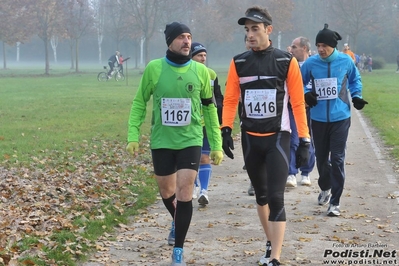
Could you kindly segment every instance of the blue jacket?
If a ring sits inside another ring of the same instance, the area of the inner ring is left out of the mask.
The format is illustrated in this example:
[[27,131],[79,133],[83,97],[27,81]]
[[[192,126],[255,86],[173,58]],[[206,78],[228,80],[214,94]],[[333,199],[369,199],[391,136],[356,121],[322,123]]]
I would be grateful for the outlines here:
[[[353,99],[356,97],[362,98],[362,88],[361,77],[352,59],[348,56],[335,50],[330,57],[323,59],[318,55],[311,56],[306,60],[300,69],[302,74],[305,94],[309,92],[313,91],[319,94],[317,105],[310,109],[310,115],[311,119],[321,122],[337,122],[351,117],[349,93]],[[311,86],[306,86],[310,82]],[[336,82],[337,87],[333,86]],[[333,78],[328,80],[325,78]],[[318,86],[314,84],[319,84]]]

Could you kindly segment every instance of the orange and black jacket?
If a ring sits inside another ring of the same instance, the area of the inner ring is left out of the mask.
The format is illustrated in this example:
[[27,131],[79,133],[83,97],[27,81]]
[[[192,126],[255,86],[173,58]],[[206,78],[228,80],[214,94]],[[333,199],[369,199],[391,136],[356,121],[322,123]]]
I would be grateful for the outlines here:
[[[302,78],[297,60],[287,52],[274,48],[270,45],[267,49],[260,51],[256,51],[250,50],[236,56],[231,61],[226,83],[226,87],[223,104],[223,112],[222,127],[226,127],[233,128],[238,103],[241,96],[244,107],[239,115],[241,119],[241,129],[252,135],[259,136],[267,136],[280,131],[286,131],[291,132],[288,108],[288,102],[290,102],[292,107],[298,132],[299,138],[310,138],[307,123]],[[260,119],[251,118],[247,116],[245,105],[245,98],[247,90],[253,91],[258,89],[267,90],[276,90],[276,92],[274,116]]]

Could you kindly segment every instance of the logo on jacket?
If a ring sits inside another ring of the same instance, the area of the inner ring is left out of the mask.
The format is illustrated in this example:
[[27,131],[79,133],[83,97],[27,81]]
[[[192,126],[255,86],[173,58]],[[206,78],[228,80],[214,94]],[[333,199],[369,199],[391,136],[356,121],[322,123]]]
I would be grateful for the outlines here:
[[186,86],[186,90],[189,92],[193,92],[194,90],[194,85],[191,83],[187,83]]

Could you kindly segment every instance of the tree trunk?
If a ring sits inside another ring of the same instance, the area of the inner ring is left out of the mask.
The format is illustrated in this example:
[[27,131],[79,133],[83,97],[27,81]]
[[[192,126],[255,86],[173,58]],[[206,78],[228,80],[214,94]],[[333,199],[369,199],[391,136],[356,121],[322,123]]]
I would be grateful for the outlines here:
[[356,53],[354,54],[359,54],[357,51],[357,47],[356,49],[357,45],[357,34],[353,35],[353,40],[352,42],[353,48],[355,51],[352,50],[352,52]]
[[7,62],[6,57],[6,50],[5,45],[6,45],[4,41],[3,42],[3,69],[7,69],[7,65],[6,60]]
[[134,45],[135,49],[134,47],[135,61],[135,68],[138,69],[140,50],[140,46],[136,41],[136,44]]
[[75,64],[76,62],[75,72],[78,73],[79,71],[79,40],[80,39],[76,38],[75,43]]
[[17,47],[16,51],[17,55],[16,56],[16,61],[19,62],[20,60],[20,44],[22,43],[18,42],[16,44],[16,49]]
[[144,60],[145,62],[144,51],[144,37],[141,37],[140,42],[140,65],[145,65]]
[[103,36],[99,31],[98,34],[98,43],[99,59],[99,64],[103,63],[102,62],[102,46]]
[[73,52],[73,43],[71,39],[70,41],[70,52],[71,66],[70,68],[71,70],[74,69],[74,65]]
[[45,55],[45,75],[49,75],[49,68],[50,70],[49,64],[48,47],[49,42],[47,37],[46,37],[42,40],[44,41]]
[[51,46],[53,50],[54,62],[57,63],[57,51],[58,41],[58,37],[53,35],[51,38]]
[[145,61],[144,59],[145,67],[148,64],[149,60],[149,42],[148,38],[145,38],[144,43],[144,57]]

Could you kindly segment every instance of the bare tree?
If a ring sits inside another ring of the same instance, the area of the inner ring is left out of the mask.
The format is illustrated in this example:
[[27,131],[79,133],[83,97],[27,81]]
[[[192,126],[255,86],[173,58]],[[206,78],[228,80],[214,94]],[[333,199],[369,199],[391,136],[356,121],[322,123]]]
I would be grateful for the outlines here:
[[[237,30],[238,26],[237,24],[231,23],[232,17],[231,18],[232,7],[226,6],[224,5],[226,1],[220,0],[216,0],[209,3],[203,2],[195,7],[194,7],[191,18],[191,24],[190,28],[193,33],[193,39],[198,41],[202,43],[207,47],[211,47],[215,43],[219,43],[232,40],[233,36],[233,33]],[[206,15],[204,18],[204,13]]]
[[20,48],[21,42],[17,41],[16,44],[16,61],[19,62],[20,60]]
[[104,30],[106,14],[106,2],[109,0],[97,0],[92,2],[92,5],[94,13],[94,27],[97,33],[98,54],[99,64],[101,64],[102,60],[102,44],[104,37]]
[[30,3],[29,9],[33,17],[33,23],[36,27],[36,30],[39,38],[43,41],[44,45],[45,55],[45,75],[49,75],[50,66],[49,61],[49,49],[48,47],[51,36],[58,34],[62,29],[61,22],[63,17],[62,8],[61,2],[56,0],[38,0]]
[[384,6],[384,1],[378,0],[353,0],[349,1],[345,0],[328,0],[326,3],[330,11],[329,16],[331,23],[341,35],[345,41],[351,40],[350,42],[352,49],[356,49],[357,43],[357,38],[360,33],[368,30],[370,31],[377,30],[381,25],[382,17]]
[[154,33],[159,27],[158,21],[162,11],[162,4],[167,0],[123,0],[123,5],[127,13],[134,19],[134,23],[138,26],[141,31],[141,36],[144,41],[144,59],[147,64],[149,60],[148,54],[149,42],[152,37]]
[[116,50],[119,50],[119,46],[121,41],[125,39],[128,31],[128,28],[134,26],[132,23],[127,23],[126,16],[123,5],[117,1],[107,1],[106,4],[106,12],[107,16],[106,17],[105,24],[106,34],[111,37],[111,39],[115,42],[115,46]]
[[75,72],[79,72],[79,42],[82,36],[93,26],[94,16],[94,11],[91,4],[88,0],[64,0],[64,11],[66,15],[64,20],[66,23],[66,33],[68,37],[74,45],[75,49]]
[[135,19],[132,15],[126,12],[123,12],[124,22],[125,23],[129,25],[125,27],[128,30],[125,32],[126,38],[130,41],[131,41],[133,47],[135,60],[135,68],[139,68],[139,62],[141,58],[140,55],[141,55],[140,51],[141,45],[142,36],[141,31],[137,24],[134,23]]
[[394,18],[391,20],[393,21],[392,25],[394,29],[394,36],[395,36],[397,40],[399,36],[399,2],[398,0],[394,0],[392,4],[390,9],[389,10],[390,18]]
[[325,23],[331,24],[328,18],[329,17],[328,13],[331,12],[324,1],[304,0],[294,0],[295,9],[293,11],[292,18],[293,28],[293,32],[295,32],[295,37],[302,36],[308,37],[313,42],[312,38],[316,36],[317,32],[323,28]]
[[30,19],[29,12],[28,8],[23,0],[2,0],[0,3],[0,25],[2,25],[0,28],[0,41],[2,41],[3,45],[2,51],[3,55],[3,68],[7,69],[6,44],[10,45],[14,45],[22,43],[29,39],[32,35],[32,23],[28,23]]
[[50,39],[51,46],[53,50],[54,60],[55,63],[57,63],[57,47],[59,42],[58,41],[58,36],[54,35],[52,36],[51,37],[51,41]]

